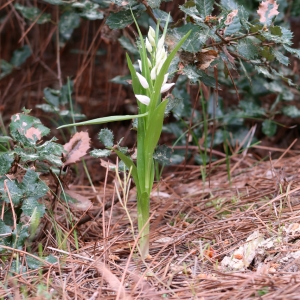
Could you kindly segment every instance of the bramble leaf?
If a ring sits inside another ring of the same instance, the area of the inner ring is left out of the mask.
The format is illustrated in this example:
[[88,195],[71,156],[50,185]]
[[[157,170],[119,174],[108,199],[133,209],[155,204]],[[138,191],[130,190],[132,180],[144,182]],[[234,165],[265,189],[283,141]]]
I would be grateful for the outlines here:
[[105,129],[101,129],[101,130],[98,136],[99,140],[103,143],[105,147],[109,147],[107,148],[113,147],[114,143],[114,136],[111,130],[110,130],[106,128]]
[[206,16],[210,16],[213,10],[214,2],[214,0],[195,0],[196,7],[202,18],[205,18]]

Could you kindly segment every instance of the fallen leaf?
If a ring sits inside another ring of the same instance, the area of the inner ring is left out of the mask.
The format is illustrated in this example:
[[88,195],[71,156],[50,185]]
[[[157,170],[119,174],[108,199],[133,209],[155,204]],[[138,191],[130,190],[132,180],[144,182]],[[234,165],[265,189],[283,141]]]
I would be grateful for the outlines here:
[[69,201],[68,204],[73,208],[77,210],[84,211],[85,211],[92,207],[93,205],[93,204],[88,198],[77,193],[71,190],[65,190],[65,193],[71,197],[73,199],[77,201],[75,202]]
[[259,17],[259,21],[265,25],[269,25],[271,23],[271,19],[275,16],[279,14],[278,7],[278,5],[275,0],[268,0],[264,1],[259,4],[259,8],[257,11],[258,14],[260,18]]
[[71,139],[68,143],[64,145],[64,148],[67,152],[66,159],[64,163],[64,166],[77,162],[82,156],[86,155],[87,151],[90,147],[90,139],[87,132],[77,132]]

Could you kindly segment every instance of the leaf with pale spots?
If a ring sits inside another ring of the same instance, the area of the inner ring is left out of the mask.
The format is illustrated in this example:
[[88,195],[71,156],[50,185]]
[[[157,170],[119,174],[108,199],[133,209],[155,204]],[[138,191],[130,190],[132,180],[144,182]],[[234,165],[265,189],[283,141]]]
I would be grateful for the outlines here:
[[279,13],[278,8],[278,4],[273,0],[268,0],[264,1],[259,4],[259,8],[257,11],[258,14],[260,18],[259,19],[260,22],[265,25],[268,26],[271,24],[273,17],[277,16]]

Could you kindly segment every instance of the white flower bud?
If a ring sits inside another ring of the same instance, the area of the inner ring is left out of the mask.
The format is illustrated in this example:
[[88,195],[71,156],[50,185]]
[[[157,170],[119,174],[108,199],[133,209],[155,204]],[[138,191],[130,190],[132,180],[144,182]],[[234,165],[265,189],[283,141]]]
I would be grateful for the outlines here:
[[156,54],[156,64],[158,64],[163,58],[167,56],[166,52],[164,48],[164,47],[160,49],[159,49]]
[[161,49],[164,45],[165,38],[163,35],[159,40],[157,45],[157,49]]
[[147,37],[146,40],[146,47],[149,53],[152,53],[152,47]]
[[158,76],[164,63],[166,59],[166,58],[162,59],[161,59],[159,63],[158,64],[157,66],[156,64],[156,73]]
[[150,60],[147,56],[147,60],[149,68],[152,68],[152,65]]
[[150,25],[149,27],[148,36],[149,40],[151,39],[149,38],[150,36],[155,39],[156,33],[155,35],[155,31]]
[[174,84],[175,86],[175,83],[167,83],[163,85],[160,92],[163,93],[167,92]]
[[138,60],[139,68],[142,73],[142,64],[141,60]]
[[146,105],[148,106],[150,102],[150,98],[148,96],[142,95],[135,95],[135,96],[139,101],[145,105]]
[[143,87],[143,88],[148,89],[149,87],[149,85],[145,77],[140,74],[141,73],[136,72],[136,76],[137,75],[140,82]]
[[156,78],[156,66],[151,70],[150,74],[151,80],[155,80]]
[[168,79],[169,73],[167,73],[164,75],[164,79],[162,85],[163,87],[164,83],[165,85]]

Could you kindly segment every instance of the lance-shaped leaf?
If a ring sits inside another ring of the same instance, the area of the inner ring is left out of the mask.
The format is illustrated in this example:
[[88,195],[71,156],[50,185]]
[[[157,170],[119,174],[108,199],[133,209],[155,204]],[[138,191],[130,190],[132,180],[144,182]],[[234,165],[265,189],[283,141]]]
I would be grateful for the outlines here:
[[57,128],[58,129],[59,129],[72,126],[79,126],[90,125],[94,125],[112,122],[118,121],[129,120],[136,118],[139,118],[144,117],[148,115],[148,112],[147,112],[143,114],[133,115],[115,116],[113,116],[105,117],[77,123],[63,125]]

